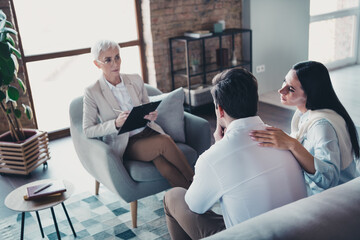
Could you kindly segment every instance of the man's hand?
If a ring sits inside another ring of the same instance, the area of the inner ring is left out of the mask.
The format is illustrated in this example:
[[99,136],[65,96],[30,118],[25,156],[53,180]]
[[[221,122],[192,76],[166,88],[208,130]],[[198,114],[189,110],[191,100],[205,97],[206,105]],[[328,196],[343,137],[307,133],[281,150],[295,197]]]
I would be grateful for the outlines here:
[[215,142],[216,142],[222,139],[226,131],[226,127],[225,130],[222,126],[221,127],[219,123],[217,123],[216,129],[213,135],[214,136]]

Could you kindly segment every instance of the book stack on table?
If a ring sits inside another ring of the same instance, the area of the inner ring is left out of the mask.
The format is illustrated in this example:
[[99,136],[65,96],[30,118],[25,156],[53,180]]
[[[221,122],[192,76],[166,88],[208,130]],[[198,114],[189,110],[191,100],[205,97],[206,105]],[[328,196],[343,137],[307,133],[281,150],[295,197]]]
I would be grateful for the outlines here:
[[24,199],[27,200],[32,200],[41,199],[46,197],[57,196],[61,195],[62,193],[66,191],[66,188],[62,180],[55,180],[57,181],[52,181],[48,183],[41,184],[33,186],[27,187],[27,195],[24,195]]
[[210,31],[206,30],[200,30],[198,31],[188,31],[184,33],[184,36],[195,38],[199,38],[203,37],[212,36],[212,33]]

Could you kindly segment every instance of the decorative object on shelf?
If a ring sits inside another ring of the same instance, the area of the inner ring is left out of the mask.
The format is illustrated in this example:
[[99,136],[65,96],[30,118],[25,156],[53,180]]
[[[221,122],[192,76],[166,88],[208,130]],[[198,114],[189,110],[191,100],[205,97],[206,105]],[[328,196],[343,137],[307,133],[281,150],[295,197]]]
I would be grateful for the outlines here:
[[[211,92],[212,85],[202,84],[196,84],[191,86],[190,90],[186,88],[184,88],[185,98],[185,103],[192,106],[193,107],[199,106],[211,103],[213,100],[212,96],[210,90]],[[188,99],[192,98],[191,99],[191,100]]]
[[237,61],[236,54],[235,50],[233,50],[231,64],[233,65],[231,66],[236,66],[237,65]]
[[[28,174],[41,163],[45,163],[49,159],[48,146],[48,140],[47,133],[29,129],[23,129],[20,119],[22,115],[21,106],[26,117],[31,120],[33,116],[31,107],[23,103],[19,103],[20,92],[26,93],[26,86],[23,81],[17,76],[19,65],[17,58],[21,59],[21,54],[15,46],[15,42],[10,34],[16,35],[17,33],[13,28],[12,23],[8,21],[5,13],[0,9],[0,99],[0,112],[4,114],[9,126],[9,131],[0,136],[0,172],[20,174]],[[46,152],[46,157],[42,158],[42,152]]]
[[190,63],[191,67],[194,73],[195,72],[198,70],[199,62],[200,64],[199,58],[200,57],[194,54],[191,56]]
[[225,21],[223,20],[222,20],[218,21],[218,22],[214,24],[214,33],[220,33],[224,31],[225,29]]
[[216,49],[216,64],[219,66],[226,66],[224,67],[228,66],[228,59],[229,61],[228,54],[228,49],[226,48],[218,48],[220,49]]
[[199,38],[203,37],[212,36],[213,33],[209,32],[211,31],[206,30],[201,30],[197,31],[188,31],[184,33],[184,36],[195,38]]

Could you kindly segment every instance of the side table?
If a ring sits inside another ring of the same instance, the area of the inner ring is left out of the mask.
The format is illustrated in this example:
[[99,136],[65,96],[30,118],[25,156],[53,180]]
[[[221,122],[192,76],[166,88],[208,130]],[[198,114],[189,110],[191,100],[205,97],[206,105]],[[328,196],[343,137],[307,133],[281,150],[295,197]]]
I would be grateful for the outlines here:
[[8,208],[18,212],[22,212],[21,229],[21,233],[20,238],[22,240],[24,235],[25,212],[31,212],[35,210],[42,238],[44,238],[44,234],[40,218],[38,211],[50,208],[52,215],[58,239],[61,239],[59,230],[55,214],[53,207],[61,203],[62,206],[74,236],[77,237],[76,233],[74,229],[64,204],[64,201],[70,197],[74,191],[74,187],[70,182],[65,180],[63,181],[66,188],[66,191],[62,194],[58,196],[45,197],[41,199],[35,200],[27,200],[26,202],[22,196],[27,195],[27,187],[40,184],[44,184],[55,180],[51,179],[44,180],[40,180],[29,183],[24,185],[17,188],[7,195],[5,200],[5,204]]

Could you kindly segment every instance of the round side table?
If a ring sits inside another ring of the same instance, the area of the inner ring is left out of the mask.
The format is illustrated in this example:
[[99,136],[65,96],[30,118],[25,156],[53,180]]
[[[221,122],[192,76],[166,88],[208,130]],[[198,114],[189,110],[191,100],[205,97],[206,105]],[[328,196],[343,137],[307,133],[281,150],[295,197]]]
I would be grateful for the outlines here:
[[44,238],[44,234],[40,218],[38,211],[50,208],[52,215],[58,239],[61,239],[59,230],[55,214],[53,207],[61,203],[62,206],[74,236],[77,237],[71,221],[68,214],[64,204],[64,201],[69,198],[72,194],[74,190],[73,186],[70,182],[65,180],[63,181],[66,188],[65,192],[58,196],[45,197],[41,199],[33,200],[24,200],[24,195],[27,195],[27,187],[41,184],[45,184],[56,180],[48,179],[31,182],[17,188],[7,195],[5,200],[5,204],[8,208],[18,212],[22,212],[21,229],[21,233],[20,238],[22,240],[24,234],[25,212],[31,212],[35,210],[42,238]]

